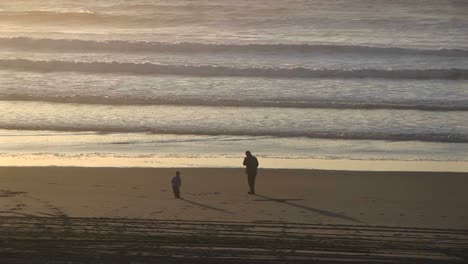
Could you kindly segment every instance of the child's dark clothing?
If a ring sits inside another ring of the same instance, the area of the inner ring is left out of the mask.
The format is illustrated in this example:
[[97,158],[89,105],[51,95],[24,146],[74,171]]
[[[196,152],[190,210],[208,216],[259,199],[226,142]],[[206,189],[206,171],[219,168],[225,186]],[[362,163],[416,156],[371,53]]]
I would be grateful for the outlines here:
[[180,195],[180,189],[182,182],[182,181],[179,175],[177,175],[173,177],[171,181],[174,195],[177,198],[181,198]]

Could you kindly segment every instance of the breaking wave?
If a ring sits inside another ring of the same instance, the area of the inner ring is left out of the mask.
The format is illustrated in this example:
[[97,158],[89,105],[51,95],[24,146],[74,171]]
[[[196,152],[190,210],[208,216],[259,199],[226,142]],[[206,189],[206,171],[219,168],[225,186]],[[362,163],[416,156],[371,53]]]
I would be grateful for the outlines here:
[[96,26],[106,26],[113,27],[117,26],[122,27],[140,27],[143,25],[153,26],[170,25],[177,25],[197,22],[201,19],[194,16],[160,16],[156,15],[152,16],[136,16],[116,14],[109,14],[85,10],[73,11],[37,10],[31,10],[29,11],[0,11],[0,22],[7,23],[31,25],[64,26],[64,25],[79,26],[87,25]]
[[0,101],[26,101],[37,102],[60,103],[85,104],[96,105],[129,105],[140,106],[163,105],[188,106],[238,107],[266,107],[289,108],[311,108],[334,109],[383,109],[406,110],[437,111],[468,111],[468,102],[438,102],[432,101],[382,102],[369,102],[325,100],[317,99],[296,101],[289,99],[282,100],[264,98],[260,100],[251,99],[247,100],[243,99],[236,100],[232,99],[204,98],[182,98],[176,97],[172,98],[156,97],[140,97],[127,95],[117,96],[99,96],[73,95],[69,96],[41,95],[9,94],[5,95],[0,95]]
[[221,76],[248,77],[296,78],[376,78],[399,79],[434,79],[463,80],[468,79],[468,69],[400,69],[396,70],[388,69],[352,69],[348,70],[342,69],[313,69],[301,67],[289,68],[263,68],[247,67],[243,68],[203,65],[190,66],[188,65],[170,65],[147,63],[94,62],[47,60],[5,59],[0,61],[0,69],[29,71],[50,72],[65,72],[104,73],[122,73],[142,75],[180,75],[208,77]]
[[97,21],[110,16],[104,15],[94,12],[88,10],[84,10],[74,11],[73,10],[67,11],[43,10],[32,10],[28,11],[0,11],[0,21],[24,22],[47,23],[47,22],[60,21],[64,22],[69,21]]
[[[116,52],[125,53],[148,52],[178,52],[182,53],[209,52],[255,52],[274,53],[279,54],[287,52],[310,53],[349,53],[386,55],[384,54],[407,55],[459,56],[468,57],[468,50],[462,49],[423,49],[399,47],[382,47],[350,45],[335,45],[325,44],[321,45],[307,44],[214,44],[183,42],[179,43],[159,42],[133,41],[114,40],[112,41],[98,41],[74,39],[58,39],[19,37],[11,38],[0,38],[0,47],[31,50],[59,51],[82,52]],[[82,13],[85,15],[91,15],[93,14]]]
[[123,126],[107,124],[97,127],[93,125],[88,126],[81,124],[73,125],[47,124],[41,125],[19,124],[1,124],[0,129],[11,130],[38,130],[76,132],[122,133],[145,133],[164,134],[187,135],[204,135],[217,136],[221,135],[244,136],[262,136],[285,137],[302,137],[313,138],[336,139],[367,140],[411,141],[439,142],[456,143],[468,143],[468,137],[466,134],[438,133],[426,133],[422,134],[404,133],[399,134],[393,133],[369,132],[347,132],[339,131],[335,132],[331,131],[287,131],[257,130],[253,131],[248,129],[234,128],[228,131],[224,129],[223,130],[191,127],[183,128],[164,128],[133,126]]

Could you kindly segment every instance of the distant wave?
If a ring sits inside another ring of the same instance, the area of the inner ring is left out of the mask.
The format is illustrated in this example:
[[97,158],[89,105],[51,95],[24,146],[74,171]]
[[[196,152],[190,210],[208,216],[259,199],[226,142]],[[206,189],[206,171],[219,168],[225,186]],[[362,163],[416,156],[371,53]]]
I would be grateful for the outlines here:
[[42,95],[8,94],[10,95],[0,95],[0,101],[28,101],[58,103],[88,104],[97,105],[132,105],[139,106],[162,105],[194,106],[235,107],[267,107],[290,108],[311,108],[334,109],[384,109],[407,110],[436,111],[468,111],[468,103],[458,102],[454,103],[448,102],[424,102],[420,101],[410,102],[369,102],[318,100],[302,100],[302,101],[270,99],[266,98],[261,100],[242,100],[202,98],[163,98],[139,97],[123,95],[121,97],[109,96],[90,96],[82,95],[64,96]]
[[393,133],[387,133],[363,131],[364,132],[322,131],[290,131],[286,132],[282,131],[262,130],[261,129],[253,131],[247,129],[235,128],[228,130],[221,130],[192,127],[171,129],[172,128],[161,128],[141,127],[127,126],[127,127],[109,124],[104,124],[100,127],[92,126],[87,126],[83,124],[71,125],[61,125],[47,124],[41,125],[19,124],[0,124],[0,129],[11,130],[28,130],[78,132],[118,133],[144,133],[165,134],[188,135],[203,135],[218,136],[222,135],[243,136],[254,136],[293,137],[321,138],[330,139],[372,140],[405,141],[445,142],[450,143],[468,143],[468,135],[464,134],[430,133],[415,134],[411,133],[403,133],[399,134]]
[[55,21],[82,21],[87,22],[83,19],[90,21],[102,20],[104,15],[94,12],[87,10],[78,10],[76,11],[72,10],[66,11],[44,10],[30,10],[28,11],[0,11],[0,21],[32,22],[39,23],[45,23]]
[[93,62],[47,60],[5,59],[0,61],[0,69],[29,71],[50,72],[64,72],[68,71],[90,73],[122,73],[144,75],[156,75],[160,74],[169,75],[206,76],[206,77],[221,76],[246,77],[300,78],[377,78],[400,79],[446,79],[451,80],[464,79],[468,79],[468,69],[400,69],[396,70],[376,69],[353,69],[349,70],[339,69],[312,69],[300,67],[290,68],[258,68],[250,67],[240,68],[204,65],[195,66],[181,65],[168,65],[148,63]]
[[213,44],[182,42],[178,43],[161,42],[129,41],[116,40],[110,41],[99,41],[72,39],[43,39],[24,37],[14,37],[12,38],[0,38],[0,47],[30,50],[82,52],[119,52],[123,53],[152,52],[158,53],[167,52],[189,53],[204,52],[264,52],[280,54],[286,52],[311,53],[347,53],[370,54],[423,55],[446,56],[455,56],[468,57],[468,49],[424,49],[397,47],[381,47],[352,45],[314,44]]
[[0,22],[7,23],[34,25],[67,26],[65,25],[81,26],[85,25],[118,27],[140,27],[144,25],[155,26],[167,25],[166,26],[200,22],[200,18],[193,16],[163,16],[159,15],[149,16],[138,16],[109,14],[84,10],[74,11],[75,10],[66,11],[44,10],[14,11],[0,11]]

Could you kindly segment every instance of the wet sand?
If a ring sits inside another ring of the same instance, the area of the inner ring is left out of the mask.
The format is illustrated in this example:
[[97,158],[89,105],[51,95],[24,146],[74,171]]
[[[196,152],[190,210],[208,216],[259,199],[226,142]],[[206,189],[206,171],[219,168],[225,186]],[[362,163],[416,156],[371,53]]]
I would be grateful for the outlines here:
[[314,260],[329,263],[342,263],[352,260],[368,263],[387,261],[410,263],[461,263],[468,259],[468,200],[466,196],[468,178],[466,173],[370,172],[261,169],[257,181],[257,195],[248,195],[246,177],[241,169],[182,168],[182,200],[173,199],[169,181],[176,169],[148,168],[13,167],[0,167],[0,258],[10,263],[56,263],[144,263],[151,263],[163,260],[168,263],[310,263]]

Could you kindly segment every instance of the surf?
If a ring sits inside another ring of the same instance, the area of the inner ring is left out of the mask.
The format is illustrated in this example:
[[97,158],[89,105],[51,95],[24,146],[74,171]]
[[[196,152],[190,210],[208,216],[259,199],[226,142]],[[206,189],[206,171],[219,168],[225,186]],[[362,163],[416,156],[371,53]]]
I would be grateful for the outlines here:
[[31,51],[94,52],[133,53],[214,53],[221,53],[225,52],[240,53],[272,53],[277,55],[291,53],[316,54],[333,53],[356,54],[385,55],[391,54],[398,55],[416,55],[435,56],[458,57],[468,57],[468,49],[455,49],[447,48],[433,49],[398,47],[386,47],[355,45],[321,44],[285,44],[281,43],[273,44],[246,44],[214,43],[170,42],[136,41],[117,40],[97,41],[93,40],[73,39],[62,39],[19,37],[13,37],[9,38],[0,38],[0,47],[14,49],[27,50]]
[[140,75],[178,75],[208,77],[222,76],[245,77],[297,78],[340,78],[344,79],[355,78],[375,78],[398,79],[415,79],[422,80],[435,79],[458,80],[464,80],[468,79],[468,69],[395,69],[397,70],[387,69],[313,69],[301,67],[287,68],[280,68],[266,67],[262,68],[248,67],[242,68],[218,66],[206,65],[197,65],[193,66],[185,65],[169,65],[150,63],[91,62],[71,61],[46,60],[8,59],[0,60],[0,69],[23,71],[54,72],[112,73],[121,73]]

